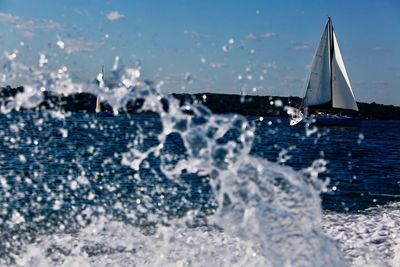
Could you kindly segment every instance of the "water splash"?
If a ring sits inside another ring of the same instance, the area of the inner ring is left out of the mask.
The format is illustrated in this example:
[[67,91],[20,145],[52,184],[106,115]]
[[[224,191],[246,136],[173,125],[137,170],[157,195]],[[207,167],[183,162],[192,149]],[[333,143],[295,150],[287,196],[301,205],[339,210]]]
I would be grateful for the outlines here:
[[399,266],[400,262],[399,259],[400,251],[398,246],[399,242],[398,232],[400,215],[398,203],[393,203],[388,205],[371,208],[364,213],[356,214],[341,214],[330,212],[324,214],[323,227],[328,234],[334,239],[338,240],[341,244],[347,260],[356,266]]
[[[216,115],[200,104],[182,103],[140,80],[140,68],[119,67],[117,59],[112,81],[83,84],[72,82],[67,67],[51,68],[47,62],[38,69],[26,67],[10,56],[1,77],[8,81],[15,79],[15,73],[20,73],[24,79],[24,90],[1,104],[3,122],[10,127],[1,131],[3,142],[1,149],[2,158],[1,191],[1,261],[5,264],[40,266],[69,265],[105,266],[112,265],[182,266],[186,265],[203,266],[207,264],[225,266],[300,266],[345,265],[336,243],[327,238],[320,226],[322,215],[319,193],[326,186],[318,177],[318,173],[324,170],[324,163],[319,161],[302,173],[250,155],[254,137],[255,125],[238,115]],[[112,121],[97,120],[93,114],[71,114],[54,105],[49,109],[40,108],[46,94],[65,96],[83,92],[95,94],[111,106],[115,114],[125,111],[129,101],[141,100],[140,112],[153,115],[140,116],[121,114]],[[15,156],[21,166],[9,166]]]

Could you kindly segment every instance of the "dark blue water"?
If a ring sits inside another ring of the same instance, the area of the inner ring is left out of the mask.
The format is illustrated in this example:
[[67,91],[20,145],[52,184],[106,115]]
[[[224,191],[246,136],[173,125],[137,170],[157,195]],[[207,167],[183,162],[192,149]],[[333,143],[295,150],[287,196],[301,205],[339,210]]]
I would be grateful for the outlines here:
[[[9,205],[24,206],[38,192],[45,192],[41,188],[43,179],[50,186],[67,185],[68,177],[85,176],[92,185],[93,190],[98,193],[103,190],[103,183],[115,182],[119,195],[128,197],[145,181],[133,179],[135,172],[129,167],[121,164],[122,156],[136,137],[142,140],[136,145],[144,150],[158,143],[157,136],[162,131],[158,115],[121,115],[116,117],[96,119],[92,114],[74,114],[65,120],[57,120],[33,113],[12,113],[7,116],[1,115],[0,122],[2,141],[0,145],[0,175],[6,178],[12,189],[16,192],[33,191],[20,199],[13,199],[13,203],[1,201]],[[309,167],[314,160],[322,158],[327,161],[327,172],[320,174],[321,179],[329,179],[328,192],[323,193],[323,207],[337,211],[360,210],[379,204],[383,204],[390,201],[398,201],[400,197],[400,121],[364,121],[361,128],[341,127],[322,128],[308,137],[303,126],[290,127],[285,119],[265,118],[264,122],[257,122],[255,140],[251,153],[274,162],[279,162],[279,155],[284,150],[288,151],[281,156],[281,164],[299,170]],[[170,180],[163,176],[161,171],[157,169],[157,157],[149,157],[151,168],[141,168],[149,173],[145,186],[153,186],[160,183],[171,184]],[[201,202],[207,201],[197,193],[207,188],[207,179],[203,177],[185,177],[190,180],[191,187],[186,189],[185,193],[201,198]],[[170,135],[165,150],[174,152],[177,157],[185,153],[181,139],[177,136]],[[33,181],[28,189],[26,184],[19,181],[28,177]],[[117,193],[113,192],[104,198],[105,205]],[[68,194],[69,187],[63,189]],[[195,201],[191,201],[193,205],[199,204]],[[81,200],[74,196],[75,201]],[[45,205],[52,205],[51,201]]]
[[[83,226],[88,225],[97,213],[141,227],[147,234],[154,231],[152,218],[156,214],[164,224],[172,218],[181,216],[190,210],[200,210],[194,224],[205,223],[204,218],[217,207],[209,182],[213,178],[183,170],[178,180],[168,179],[161,168],[160,159],[164,159],[164,164],[174,168],[174,164],[187,156],[181,137],[176,134],[169,134],[160,155],[150,153],[136,171],[122,163],[131,146],[144,151],[159,144],[158,136],[162,131],[159,115],[121,115],[111,118],[97,118],[92,114],[77,113],[61,120],[54,117],[49,113],[25,112],[14,112],[0,116],[0,241],[0,251],[12,259],[12,251],[25,242],[34,242],[38,235],[48,235],[61,229],[67,232],[73,232]],[[308,136],[303,126],[290,127],[285,119],[265,118],[255,124],[255,138],[251,154],[302,171],[312,165],[313,161],[322,158],[327,162],[327,170],[319,175],[321,179],[330,179],[326,192],[322,193],[322,205],[324,209],[345,212],[362,211],[370,207],[400,200],[400,134],[400,121],[364,121],[361,128],[322,128]],[[221,138],[217,143],[238,138],[234,130]],[[145,199],[146,212],[138,212],[133,219],[128,212],[143,209]],[[25,223],[18,223],[18,214],[23,216]],[[91,213],[84,213],[89,208]],[[256,118],[248,118],[251,122]]]
[[[361,127],[320,127],[319,131],[306,138],[304,126],[290,127],[285,119],[280,123],[276,123],[276,119],[271,118],[265,120],[257,127],[255,144],[252,152],[257,155],[268,159],[272,161],[276,161],[281,150],[291,148],[288,154],[290,158],[284,164],[299,170],[311,165],[313,160],[323,157],[327,162],[327,171],[319,176],[330,179],[327,193],[322,194],[323,202],[323,208],[337,211],[362,210],[375,205],[400,200],[400,121],[381,121],[365,120]],[[274,122],[269,127],[268,121]]]

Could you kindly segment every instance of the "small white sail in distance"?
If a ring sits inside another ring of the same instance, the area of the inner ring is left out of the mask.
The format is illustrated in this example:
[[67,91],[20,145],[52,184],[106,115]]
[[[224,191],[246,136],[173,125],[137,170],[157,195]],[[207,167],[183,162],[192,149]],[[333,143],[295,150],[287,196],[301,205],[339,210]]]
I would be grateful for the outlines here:
[[97,96],[96,101],[96,105],[95,112],[97,113],[101,112],[101,104],[99,99]]
[[[104,87],[104,66],[102,66],[102,70],[100,74],[98,74],[97,79],[99,82],[99,86],[100,88]],[[101,103],[99,98],[97,95],[96,101],[96,105],[95,112],[97,113],[101,112]]]

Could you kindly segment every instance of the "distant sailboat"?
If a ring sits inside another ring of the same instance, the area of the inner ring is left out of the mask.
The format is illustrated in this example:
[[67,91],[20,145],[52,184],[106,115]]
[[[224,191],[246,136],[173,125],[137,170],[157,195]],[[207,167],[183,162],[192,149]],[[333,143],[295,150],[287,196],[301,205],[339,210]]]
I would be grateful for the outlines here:
[[294,125],[300,122],[305,117],[314,118],[315,124],[320,125],[356,126],[360,124],[361,120],[358,115],[358,108],[341,54],[336,36],[332,24],[331,18],[329,17],[315,56],[312,63],[310,75],[308,81],[307,88],[304,100],[304,116],[300,109],[292,113],[290,124]]
[[[101,111],[101,103],[99,98],[97,95],[96,102],[96,106],[95,110],[96,114],[96,117],[113,117],[113,113],[112,113],[108,111]],[[102,66],[101,78],[101,82],[105,83],[104,82],[104,66]]]

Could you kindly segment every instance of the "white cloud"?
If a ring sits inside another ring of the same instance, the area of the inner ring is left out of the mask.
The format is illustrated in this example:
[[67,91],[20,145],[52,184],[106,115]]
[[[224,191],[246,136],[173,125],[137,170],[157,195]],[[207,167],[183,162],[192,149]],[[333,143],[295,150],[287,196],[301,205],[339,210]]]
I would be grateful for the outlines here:
[[378,47],[374,47],[370,48],[371,51],[376,52],[381,52],[385,50],[383,47],[376,46]]
[[383,86],[388,84],[388,82],[384,80],[375,80],[371,82],[375,85]]
[[110,11],[110,12],[106,14],[106,18],[110,21],[114,21],[118,20],[126,18],[124,17],[126,16],[122,14],[117,11]]
[[298,51],[303,51],[308,50],[310,49],[310,45],[307,43],[302,43],[304,44],[299,44],[294,46],[293,49],[293,50]]
[[269,38],[276,37],[278,34],[274,32],[267,32],[265,33],[260,35],[260,38]]
[[85,9],[74,8],[73,11],[75,14],[82,16],[89,16],[89,12]]
[[65,52],[69,54],[73,53],[86,52],[91,52],[95,50],[100,47],[103,43],[90,40],[83,38],[67,38],[69,39],[59,40],[56,43],[59,48],[65,50]]
[[6,13],[0,12],[0,22],[3,22],[15,24],[19,21],[20,21],[20,18],[17,16],[12,15],[8,13]]
[[186,35],[188,35],[192,37],[199,38],[207,38],[211,36],[205,34],[194,31],[186,30],[185,29],[183,33]]
[[275,32],[266,32],[262,34],[258,35],[253,34],[255,33],[249,32],[245,37],[245,39],[252,40],[256,40],[269,39],[275,37],[276,37],[279,35]]
[[271,63],[266,63],[262,64],[262,67],[265,69],[278,69],[278,65],[274,62],[269,62]]
[[22,36],[26,38],[30,38],[35,36],[36,35],[32,32],[30,31],[24,31],[23,33],[22,31]]
[[50,20],[44,20],[46,19],[38,20],[25,20],[18,16],[17,16],[7,13],[0,12],[0,22],[13,24],[18,29],[25,30],[46,29],[57,29],[62,28],[60,24]]
[[214,69],[218,69],[226,67],[227,65],[224,63],[215,62],[215,64],[213,61],[211,64],[210,62],[210,67]]
[[245,38],[246,39],[250,40],[254,40],[258,38],[252,33],[250,33],[246,35]]

